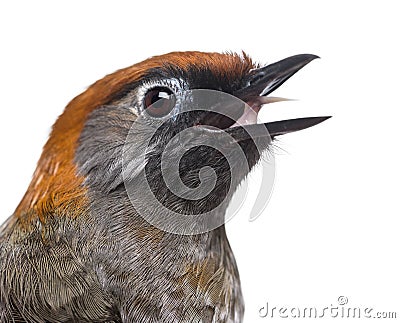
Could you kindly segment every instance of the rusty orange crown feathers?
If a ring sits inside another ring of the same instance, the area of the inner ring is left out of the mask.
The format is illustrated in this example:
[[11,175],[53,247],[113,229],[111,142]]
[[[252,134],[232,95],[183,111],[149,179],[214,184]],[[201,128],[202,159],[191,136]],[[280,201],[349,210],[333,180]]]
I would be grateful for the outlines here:
[[44,148],[31,182],[22,200],[15,211],[15,215],[27,224],[37,217],[44,222],[47,215],[57,210],[57,214],[67,214],[73,217],[80,215],[87,205],[86,192],[84,185],[84,178],[78,174],[74,160],[75,151],[79,137],[88,116],[94,109],[109,102],[115,94],[123,90],[125,86],[142,78],[149,70],[171,64],[183,70],[193,66],[200,70],[205,67],[230,78],[240,75],[255,67],[250,58],[244,53],[240,55],[232,53],[175,52],[153,57],[127,68],[119,70],[94,83],[86,91],[79,95],[70,102],[63,113],[55,123],[49,138]]

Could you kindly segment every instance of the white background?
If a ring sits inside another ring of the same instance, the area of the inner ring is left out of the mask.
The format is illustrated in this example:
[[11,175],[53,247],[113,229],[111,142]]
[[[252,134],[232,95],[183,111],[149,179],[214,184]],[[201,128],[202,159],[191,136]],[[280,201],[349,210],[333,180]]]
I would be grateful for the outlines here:
[[331,119],[311,129],[281,137],[276,158],[277,176],[273,195],[263,215],[254,222],[248,222],[247,214],[251,207],[251,198],[245,209],[227,225],[230,239],[239,266],[246,303],[246,322],[262,322],[268,319],[258,317],[258,310],[268,302],[272,306],[328,306],[337,304],[337,297],[343,295],[349,298],[349,306],[372,307],[378,310],[400,312],[398,302],[400,286],[399,243],[399,136],[397,130],[399,121],[399,12],[395,1],[251,1],[229,2],[205,1],[195,4],[173,1],[145,1],[141,3],[116,1],[36,1],[1,2],[0,9],[1,166],[0,217],[1,222],[11,215],[26,189],[52,124],[68,102],[92,83],[106,74],[154,55],[179,50],[224,51],[246,51],[256,60],[267,63],[300,53],[312,53],[323,57],[304,68],[274,94],[299,100],[266,106],[260,116],[262,121],[305,116],[334,115]]

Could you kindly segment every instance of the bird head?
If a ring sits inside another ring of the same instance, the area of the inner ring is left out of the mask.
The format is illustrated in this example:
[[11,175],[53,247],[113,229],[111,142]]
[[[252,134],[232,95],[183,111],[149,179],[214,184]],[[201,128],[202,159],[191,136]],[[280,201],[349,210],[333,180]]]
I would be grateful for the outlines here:
[[[268,96],[300,69],[318,56],[306,54],[293,56],[267,66],[256,64],[247,55],[192,52],[175,52],[154,57],[109,75],[93,84],[83,93],[71,101],[54,126],[50,137],[45,147],[29,189],[17,209],[17,214],[28,220],[38,217],[42,222],[51,213],[78,215],[91,206],[95,208],[110,208],[110,199],[126,199],[128,195],[136,213],[151,214],[150,221],[161,218],[161,222],[172,222],[167,213],[197,216],[211,213],[211,227],[220,221],[234,191],[276,136],[306,128],[321,122],[328,117],[305,118],[266,123],[257,123],[257,115],[263,105],[281,100]],[[181,219],[180,228],[192,225]],[[149,201],[148,196],[155,197],[154,202]]]
[[[305,128],[323,121],[326,117],[297,119],[267,123],[257,123],[257,114],[263,105],[279,100],[268,95],[316,56],[312,55],[297,55],[264,67],[254,64],[247,55],[188,52],[176,52],[154,57],[104,77],[71,101],[54,125],[29,187],[15,213],[0,229],[0,243],[11,241],[11,247],[1,249],[12,261],[9,283],[12,299],[24,309],[20,312],[27,317],[37,317],[51,310],[52,318],[71,316],[89,321],[107,321],[117,317],[132,321],[223,321],[242,322],[243,306],[238,270],[223,227],[224,214],[235,190],[276,136]],[[12,290],[21,291],[33,281],[41,281],[40,287],[21,303]],[[30,309],[35,309],[34,316],[28,316]],[[87,316],[93,314],[97,319],[90,320]]]

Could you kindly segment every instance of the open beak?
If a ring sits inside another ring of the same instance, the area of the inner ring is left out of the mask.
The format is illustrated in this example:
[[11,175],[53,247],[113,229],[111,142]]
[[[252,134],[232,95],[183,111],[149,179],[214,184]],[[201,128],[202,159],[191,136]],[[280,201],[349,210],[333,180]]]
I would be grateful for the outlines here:
[[281,98],[269,97],[267,96],[279,87],[298,71],[310,62],[319,57],[311,54],[302,54],[289,57],[264,67],[252,70],[245,81],[245,86],[240,90],[233,94],[248,104],[242,116],[238,118],[235,124],[225,130],[233,136],[238,141],[249,139],[249,136],[254,137],[266,136],[265,126],[271,138],[280,135],[304,129],[316,125],[331,117],[327,116],[321,117],[312,117],[278,121],[261,124],[256,124],[257,114],[263,104],[286,100]]

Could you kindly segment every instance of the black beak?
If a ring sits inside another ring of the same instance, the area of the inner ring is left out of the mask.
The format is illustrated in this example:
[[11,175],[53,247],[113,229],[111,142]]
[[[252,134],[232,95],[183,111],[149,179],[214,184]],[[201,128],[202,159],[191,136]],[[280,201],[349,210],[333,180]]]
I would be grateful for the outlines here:
[[228,133],[238,142],[248,140],[253,138],[268,137],[273,138],[277,136],[301,130],[311,127],[320,123],[332,117],[330,116],[325,116],[321,117],[312,117],[292,119],[272,122],[268,123],[260,124],[247,125],[240,127],[231,128],[224,130]]
[[[292,76],[311,61],[320,57],[310,54],[299,54],[282,60],[264,67],[252,70],[244,81],[244,85],[242,89],[233,94],[248,104],[259,101],[260,96],[266,96],[271,93],[279,87]],[[279,121],[268,123],[244,126],[243,128],[250,131],[252,137],[259,135],[264,137],[266,127],[271,137],[280,135],[304,129],[310,127],[330,118],[328,115],[327,117],[317,117],[303,118]],[[249,138],[249,134],[247,135],[242,131],[238,131],[236,136],[230,128],[228,131],[239,141],[244,140]],[[264,128],[257,132],[257,128]]]
[[287,80],[302,68],[314,59],[319,58],[318,56],[310,54],[302,54],[298,55],[295,55],[264,67],[253,70],[249,73],[248,77],[244,80],[245,86],[234,95],[246,102],[252,101],[259,96],[266,96],[271,93],[283,84]]

